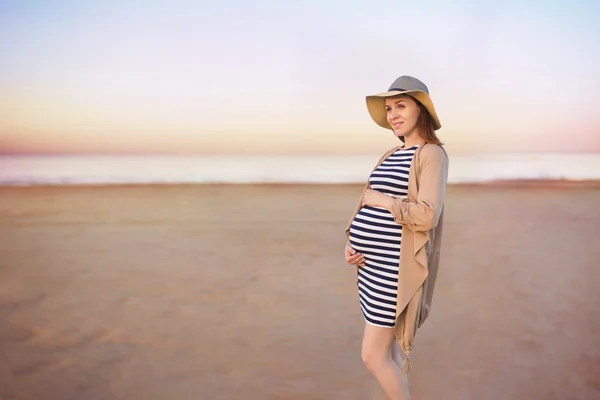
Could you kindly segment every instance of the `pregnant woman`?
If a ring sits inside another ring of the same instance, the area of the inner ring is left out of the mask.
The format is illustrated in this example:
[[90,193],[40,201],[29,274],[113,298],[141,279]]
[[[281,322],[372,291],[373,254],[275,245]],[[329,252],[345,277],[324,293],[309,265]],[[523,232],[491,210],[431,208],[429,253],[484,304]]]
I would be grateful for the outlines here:
[[[408,372],[413,340],[417,330],[426,319],[430,309],[438,267],[442,234],[443,210],[448,168],[448,158],[435,132],[441,125],[425,84],[413,77],[400,76],[386,92],[366,97],[367,108],[372,119],[381,127],[392,130],[403,144],[387,151],[380,159],[371,174],[346,230],[348,241],[345,247],[346,262],[357,266],[357,280],[359,303],[365,322],[362,349],[362,360],[391,399],[409,399],[410,395],[405,378]],[[400,350],[406,355],[403,360]]]

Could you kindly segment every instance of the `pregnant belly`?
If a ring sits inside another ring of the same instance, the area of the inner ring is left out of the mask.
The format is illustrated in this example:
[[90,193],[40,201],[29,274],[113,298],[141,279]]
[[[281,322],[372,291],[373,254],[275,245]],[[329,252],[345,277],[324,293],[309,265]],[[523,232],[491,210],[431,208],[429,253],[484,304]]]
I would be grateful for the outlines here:
[[361,208],[351,223],[349,237],[352,247],[356,250],[363,253],[368,258],[369,256],[388,255],[399,256],[399,251],[401,240],[402,230],[402,226],[396,223],[390,213],[384,209],[367,206]]

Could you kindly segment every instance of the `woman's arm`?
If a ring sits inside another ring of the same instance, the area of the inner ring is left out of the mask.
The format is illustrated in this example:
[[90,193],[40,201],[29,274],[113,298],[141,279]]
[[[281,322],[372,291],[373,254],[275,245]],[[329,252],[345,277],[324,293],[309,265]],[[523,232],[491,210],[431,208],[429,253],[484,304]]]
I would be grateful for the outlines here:
[[[365,194],[369,189],[369,185],[368,180],[364,187],[360,197],[357,205],[350,219],[347,224],[345,231],[347,239],[349,237],[350,227],[353,220],[356,215],[364,204],[363,199]],[[380,158],[377,162],[375,166],[372,171],[378,167],[387,157],[395,151],[399,147],[394,147],[385,152]]]
[[414,231],[427,231],[436,226],[438,222],[444,202],[448,171],[448,159],[444,150],[439,146],[430,146],[430,151],[424,152],[423,156],[417,201],[413,202],[403,199],[394,199],[389,210],[396,222],[405,226]]
[[397,199],[373,190],[367,190],[363,198],[363,205],[378,206],[386,208],[392,215],[397,223],[401,224],[414,231],[427,231],[437,225],[444,201],[448,170],[448,159],[444,150],[439,146],[430,146],[429,151],[422,150],[421,171],[417,201],[413,202],[406,199]]

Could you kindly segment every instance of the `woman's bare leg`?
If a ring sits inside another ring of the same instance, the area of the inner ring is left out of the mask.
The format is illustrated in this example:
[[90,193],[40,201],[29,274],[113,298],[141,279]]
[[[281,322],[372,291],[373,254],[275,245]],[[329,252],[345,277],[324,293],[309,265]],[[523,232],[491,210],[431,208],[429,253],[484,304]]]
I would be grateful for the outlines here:
[[366,366],[375,377],[386,394],[393,400],[407,400],[411,398],[400,368],[392,358],[392,346],[395,341],[394,330],[391,328],[378,327],[365,323],[365,328],[362,346],[362,359]]

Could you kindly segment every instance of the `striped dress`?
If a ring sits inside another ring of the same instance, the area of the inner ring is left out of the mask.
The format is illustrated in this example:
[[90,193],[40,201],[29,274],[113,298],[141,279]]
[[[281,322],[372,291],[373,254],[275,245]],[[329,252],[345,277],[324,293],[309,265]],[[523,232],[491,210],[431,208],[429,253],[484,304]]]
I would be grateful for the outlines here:
[[[402,226],[396,223],[392,215],[385,208],[366,206],[361,208],[351,223],[349,237],[351,245],[356,251],[363,254],[366,261],[364,267],[359,267],[357,284],[360,306],[366,322],[375,326],[388,327],[394,327],[397,299],[398,275],[402,230]],[[370,188],[386,194],[401,198],[406,197],[408,190],[408,178],[410,166],[417,146],[406,149],[399,149],[389,156],[372,173],[369,178]]]

